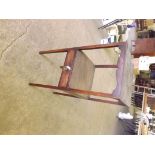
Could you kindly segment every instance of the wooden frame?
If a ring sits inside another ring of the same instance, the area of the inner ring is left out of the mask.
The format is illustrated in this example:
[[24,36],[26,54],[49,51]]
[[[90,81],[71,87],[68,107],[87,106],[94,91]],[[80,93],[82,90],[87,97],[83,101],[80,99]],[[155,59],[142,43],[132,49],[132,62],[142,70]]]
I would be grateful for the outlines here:
[[29,85],[34,86],[45,88],[47,88],[62,91],[66,93],[54,92],[53,91],[54,94],[72,97],[79,98],[84,98],[82,97],[76,96],[71,93],[74,93],[86,95],[90,95],[102,97],[109,98],[110,100],[99,99],[90,97],[84,99],[100,102],[113,104],[120,105],[125,105],[121,100],[119,97],[120,94],[121,84],[120,80],[121,81],[123,74],[124,58],[126,50],[126,42],[117,42],[119,43],[106,44],[102,45],[102,44],[97,45],[93,45],[77,47],[60,49],[44,51],[40,51],[39,54],[47,54],[56,53],[67,52],[66,57],[64,64],[64,66],[59,66],[62,68],[65,66],[70,66],[72,69],[74,66],[74,59],[75,61],[77,51],[85,50],[89,50],[105,48],[110,48],[119,47],[121,51],[122,55],[119,59],[117,64],[115,65],[94,65],[96,69],[97,68],[117,68],[117,74],[116,72],[117,81],[117,85],[115,91],[116,92],[118,88],[119,93],[106,93],[93,91],[87,90],[76,89],[70,88],[68,84],[72,75],[72,70],[63,72],[64,71],[62,71],[58,86],[46,85],[34,83],[29,83]]

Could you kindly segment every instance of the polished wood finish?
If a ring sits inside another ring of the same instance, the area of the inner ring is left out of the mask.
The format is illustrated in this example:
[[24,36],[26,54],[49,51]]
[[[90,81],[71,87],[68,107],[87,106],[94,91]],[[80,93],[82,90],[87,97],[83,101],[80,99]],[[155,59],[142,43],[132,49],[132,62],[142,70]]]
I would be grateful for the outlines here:
[[[90,97],[86,100],[89,100],[97,102],[108,103],[118,105],[124,105],[125,107],[125,105],[121,103],[117,100],[117,101],[106,100],[93,98]],[[55,94],[65,96],[77,98],[81,99],[83,99],[76,96],[68,94],[56,92],[53,92],[53,94]]]
[[68,94],[57,92],[53,92],[53,94],[55,94],[65,96],[77,98],[79,97],[69,94]]
[[117,68],[119,66],[115,65],[95,65],[95,68]]
[[125,42],[116,42],[118,43],[104,44],[92,45],[86,46],[76,47],[77,49],[82,50],[91,50],[96,49],[107,48],[111,48],[123,46],[125,45]]
[[40,51],[39,54],[44,54],[57,53],[66,52],[72,49],[81,50],[88,50],[97,49],[106,48],[110,48],[124,46],[125,44],[125,42],[119,42],[117,43],[105,44],[91,45],[78,47],[66,48],[62,49],[50,50],[44,51]]
[[93,98],[92,99],[91,97],[87,99],[90,100],[98,102],[108,103],[112,104],[125,106],[125,103],[124,105],[121,101],[120,103],[120,100],[114,101],[109,100],[105,100],[101,99]]
[[[92,86],[95,69],[93,62],[85,55],[82,51],[76,50],[76,53],[73,49],[68,52],[67,53],[65,61],[64,66],[62,66],[61,65],[62,71],[58,86],[61,87],[68,87],[78,89],[90,90]],[[63,70],[64,67],[65,66],[70,66],[72,70]]]
[[[72,70],[71,71],[67,70],[62,70],[61,76],[59,82],[58,86],[61,87],[68,87],[70,78],[71,78]],[[71,68],[72,69],[73,69],[74,63],[74,61],[76,57],[77,51],[73,49],[72,49],[68,51],[66,57],[64,64],[64,66],[70,66]]]
[[52,89],[61,90],[68,92],[76,93],[88,95],[91,95],[103,97],[107,97],[115,99],[119,99],[113,96],[111,95],[113,94],[99,92],[86,90],[82,90],[69,88],[59,87],[50,85],[46,85],[34,83],[29,83],[29,85],[34,86],[36,86],[46,88]]
[[[118,68],[118,66],[116,65],[94,65],[95,68]],[[60,66],[60,67],[62,70],[64,66]]]
[[[93,45],[77,47],[60,49],[44,51],[40,51],[39,54],[45,54],[56,53],[67,52],[66,56],[65,61],[63,66],[60,66],[61,69],[62,67],[62,71],[58,86],[47,85],[34,83],[29,83],[29,85],[34,86],[45,88],[46,88],[63,91],[66,93],[54,92],[54,94],[72,97],[79,98],[81,98],[94,101],[107,103],[119,105],[124,105],[119,98],[119,97],[121,90],[121,85],[123,73],[124,65],[124,60],[126,49],[126,42],[117,42],[119,43],[105,44]],[[112,94],[108,93],[99,92],[93,91],[91,91],[92,84],[95,71],[95,68],[115,68],[117,69],[116,76],[117,81],[117,85],[115,89]],[[116,65],[94,65],[91,61],[85,54],[82,50],[89,50],[105,48],[113,48],[116,47],[120,48],[121,52],[120,56]],[[95,98],[90,97],[91,95],[96,96],[108,98],[113,100],[106,100]],[[68,66],[72,69],[70,70],[64,70],[64,66]]]
[[63,48],[65,49],[60,49],[52,50],[44,51],[40,51],[39,54],[45,54],[56,53],[60,53],[67,52],[73,48]]

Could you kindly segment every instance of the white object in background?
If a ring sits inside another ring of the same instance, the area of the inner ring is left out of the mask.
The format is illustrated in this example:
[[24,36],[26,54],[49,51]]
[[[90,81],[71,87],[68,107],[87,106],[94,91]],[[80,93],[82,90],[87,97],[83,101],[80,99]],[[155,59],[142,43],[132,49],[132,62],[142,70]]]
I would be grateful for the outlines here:
[[153,119],[153,115],[148,113],[145,115],[149,118],[147,119]]
[[111,43],[115,42],[115,36],[110,36],[109,39],[110,37],[110,41]]
[[121,119],[133,119],[133,116],[129,113],[125,113],[119,112],[118,117]]
[[108,38],[104,38],[106,39],[101,39],[100,44],[108,44],[109,42],[108,43]]
[[151,109],[149,108],[151,107],[146,107],[146,113],[149,113]]
[[139,59],[139,70],[149,70],[149,56],[141,56]]
[[109,37],[102,39],[101,38],[100,44],[107,44],[115,42],[115,36],[109,36]]
[[147,126],[148,128],[149,124],[149,119],[151,119],[151,115],[153,114],[144,114],[142,111],[140,119],[140,124],[145,123]]
[[148,72],[150,64],[155,63],[155,57],[143,56],[142,55],[139,59],[139,70],[147,70]]

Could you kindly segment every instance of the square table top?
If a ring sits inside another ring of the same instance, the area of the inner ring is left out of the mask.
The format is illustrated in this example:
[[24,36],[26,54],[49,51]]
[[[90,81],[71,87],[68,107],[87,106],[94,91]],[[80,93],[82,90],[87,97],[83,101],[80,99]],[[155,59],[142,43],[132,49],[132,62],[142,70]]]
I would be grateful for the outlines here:
[[[62,70],[62,73],[59,82],[58,86],[60,87],[77,89],[86,90],[91,90],[92,85],[95,71],[95,66],[92,62],[81,50],[76,50],[74,49],[67,52],[66,58],[64,64],[64,66],[68,66],[72,69],[70,70]],[[132,80],[133,70],[131,62],[131,55],[130,48],[127,47],[129,46],[123,46],[123,49],[121,49],[121,53],[117,64],[118,67],[116,73],[117,84],[116,87],[112,93],[112,96],[117,98],[121,100],[124,104],[128,106],[131,104],[132,84]]]

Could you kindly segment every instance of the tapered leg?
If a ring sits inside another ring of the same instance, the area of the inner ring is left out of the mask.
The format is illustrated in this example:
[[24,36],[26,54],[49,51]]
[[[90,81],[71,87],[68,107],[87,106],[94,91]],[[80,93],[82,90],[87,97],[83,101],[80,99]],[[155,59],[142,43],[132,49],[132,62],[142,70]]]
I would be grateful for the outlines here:
[[58,49],[54,50],[40,51],[39,54],[44,54],[57,53],[61,53],[66,52],[70,50],[70,48],[65,48],[63,49]]
[[53,92],[53,94],[55,94],[65,96],[77,98],[79,98],[79,97],[69,94],[56,92]]
[[115,65],[95,65],[95,68],[117,68],[119,66]]
[[107,103],[118,105],[121,105],[126,106],[122,103],[118,101],[120,100],[116,101],[107,100],[92,98],[90,97],[86,99],[87,98],[82,98],[72,95],[64,93],[54,92],[53,93],[55,94],[65,96],[72,97],[76,98],[89,100],[98,102]]
[[112,98],[117,100],[119,99],[113,96],[111,95],[113,94],[99,92],[86,90],[82,90],[69,88],[59,87],[50,85],[46,85],[33,83],[29,83],[29,85],[34,86],[46,88],[52,89],[61,90],[71,93],[75,93],[87,95],[91,95],[103,97]]
[[41,51],[40,50],[39,54],[44,54],[57,53],[66,52],[72,49],[77,50],[88,50],[97,49],[106,48],[110,48],[123,46],[127,43],[123,42],[116,42],[118,43],[104,44],[91,45],[78,47],[66,48],[53,50]]
[[115,43],[108,44],[104,44],[90,45],[86,46],[76,47],[77,48],[80,50],[87,50],[98,49],[107,48],[111,48],[123,46],[127,43],[125,42],[117,42]]
[[121,102],[120,101],[120,100],[115,101],[107,100],[100,99],[94,98],[89,97],[88,100],[90,100],[98,102],[108,103],[112,104],[125,106],[126,105]]

